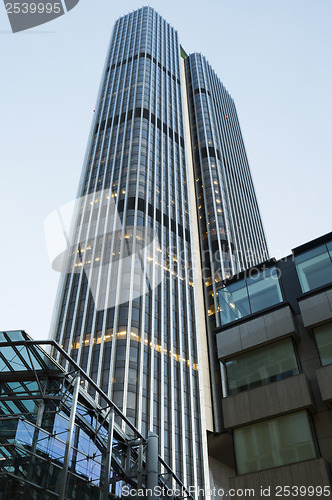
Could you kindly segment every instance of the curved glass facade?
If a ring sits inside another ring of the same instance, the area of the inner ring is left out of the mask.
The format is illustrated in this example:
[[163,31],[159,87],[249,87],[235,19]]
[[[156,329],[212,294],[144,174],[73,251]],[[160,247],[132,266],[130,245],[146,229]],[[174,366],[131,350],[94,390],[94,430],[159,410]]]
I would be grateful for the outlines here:
[[[217,283],[242,270],[264,261],[269,257],[263,229],[236,111],[233,100],[202,54],[191,54],[186,60],[186,65],[193,153],[200,233],[205,284],[208,290],[210,313],[214,313],[218,307],[216,291]],[[219,326],[218,317],[215,324]]]
[[[160,436],[160,453],[189,485],[203,485],[203,438],[201,390],[198,368],[198,346],[192,276],[191,237],[187,186],[188,182],[184,136],[180,63],[180,49],[177,32],[152,9],[143,8],[121,18],[115,24],[98,102],[86,167],[82,178],[79,197],[88,197],[88,202],[82,202],[74,240],[70,272],[65,279],[55,334],[55,338],[81,366],[144,435],[152,429]],[[140,290],[142,276],[136,273],[137,240],[142,234],[139,230],[153,230],[158,241],[148,254],[144,254],[138,264],[145,274],[150,265],[152,274],[157,264],[162,271],[161,284],[131,300],[136,286]],[[110,231],[99,230],[109,224],[109,204],[114,202],[121,222],[117,237],[109,238]],[[109,293],[118,297],[113,307],[96,308],[96,300],[104,297],[106,306]],[[132,250],[123,267],[114,261],[122,257],[129,242]],[[105,266],[88,264],[105,260],[105,252],[110,263],[105,274]],[[129,290],[129,300],[122,301],[120,295]],[[94,296],[90,293],[91,282],[97,283]],[[77,269],[83,260],[85,265]]]
[[268,259],[268,251],[242,136],[233,100],[205,58],[200,54],[194,53],[185,58],[191,136],[199,228],[202,272],[205,286],[205,301],[208,319],[207,323],[211,377],[215,423],[221,420],[221,376],[216,351],[214,329],[227,322],[218,300],[218,289],[223,281],[238,272]]

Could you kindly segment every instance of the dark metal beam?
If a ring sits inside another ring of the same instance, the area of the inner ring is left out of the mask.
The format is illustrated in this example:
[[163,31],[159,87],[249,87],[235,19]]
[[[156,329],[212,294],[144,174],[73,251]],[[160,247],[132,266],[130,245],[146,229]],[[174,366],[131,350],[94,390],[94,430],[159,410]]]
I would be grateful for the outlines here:
[[62,471],[59,496],[59,500],[65,500],[65,495],[66,491],[67,481],[69,466],[70,452],[71,454],[72,441],[74,429],[76,413],[77,405],[80,383],[80,373],[77,373],[74,388],[71,411],[70,413],[69,426],[67,437],[63,467]]

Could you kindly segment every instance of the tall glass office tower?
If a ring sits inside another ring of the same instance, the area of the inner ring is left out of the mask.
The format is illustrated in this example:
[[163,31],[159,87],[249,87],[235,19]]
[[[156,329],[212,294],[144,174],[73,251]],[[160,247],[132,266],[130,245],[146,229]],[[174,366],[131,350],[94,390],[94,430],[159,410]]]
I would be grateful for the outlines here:
[[267,258],[267,248],[234,104],[228,93],[203,57],[196,54],[188,56],[180,46],[177,32],[150,7],[144,7],[120,18],[115,24],[103,74],[78,194],[79,201],[69,246],[68,267],[62,278],[54,318],[52,335],[114,401],[144,435],[150,430],[159,434],[160,453],[187,485],[207,487],[209,476],[206,431],[217,430],[218,402],[213,404],[221,390],[220,373],[210,354],[216,317],[218,288],[227,276]]
[[[221,430],[221,400],[220,379],[225,379],[220,372],[220,367],[215,352],[214,328],[220,326],[220,311],[218,292],[224,279],[242,270],[268,259],[268,252],[248,162],[234,102],[209,64],[201,54],[192,54],[185,58],[186,80],[190,118],[191,140],[195,181],[200,244],[206,307],[210,373],[215,430]],[[224,383],[224,396],[228,392]]]

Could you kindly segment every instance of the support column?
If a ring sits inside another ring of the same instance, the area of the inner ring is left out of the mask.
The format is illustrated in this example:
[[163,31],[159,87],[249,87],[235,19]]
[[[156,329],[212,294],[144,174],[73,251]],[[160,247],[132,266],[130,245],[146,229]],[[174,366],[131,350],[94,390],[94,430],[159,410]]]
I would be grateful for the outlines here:
[[36,458],[35,454],[36,454],[37,445],[39,434],[40,429],[42,425],[42,420],[45,407],[44,401],[41,401],[38,410],[36,422],[36,426],[34,431],[33,436],[31,447],[31,456],[28,467],[27,478],[29,481],[33,482],[35,474]]
[[108,434],[107,449],[105,459],[105,474],[104,479],[103,496],[103,500],[109,500],[109,494],[110,474],[111,470],[112,448],[113,437],[114,425],[114,409],[112,408],[110,412],[108,430]]
[[147,456],[146,460],[147,480],[147,489],[151,490],[153,494],[148,497],[156,500],[160,498],[154,493],[155,489],[158,485],[159,473],[158,446],[158,435],[152,432],[149,432],[147,442]]
[[80,383],[80,375],[81,374],[77,373],[74,388],[70,416],[69,423],[69,427],[67,435],[66,445],[64,459],[63,467],[61,477],[59,496],[59,500],[65,500],[65,495],[67,482],[69,463],[72,441],[74,429],[75,420],[77,405]]
[[137,487],[138,489],[142,489],[143,487],[143,444],[140,444],[138,447],[138,454],[137,473]]

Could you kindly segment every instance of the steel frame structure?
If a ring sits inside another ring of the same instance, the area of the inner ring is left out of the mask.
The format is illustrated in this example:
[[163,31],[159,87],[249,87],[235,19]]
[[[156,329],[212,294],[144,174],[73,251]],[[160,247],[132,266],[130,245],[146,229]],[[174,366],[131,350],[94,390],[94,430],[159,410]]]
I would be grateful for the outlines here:
[[[153,490],[157,485],[163,494],[169,498],[169,491],[179,492],[180,496],[174,493],[173,498],[193,498],[176,475],[158,454],[158,437],[152,433],[146,440],[117,407],[55,341],[34,341],[24,331],[0,332],[0,499],[18,498],[71,500],[78,498],[82,500],[121,498],[121,492],[124,486],[137,491],[137,495],[147,487]],[[67,360],[67,371],[45,352],[45,348],[57,352]],[[86,383],[99,394],[102,406],[97,404],[82,386]]]

